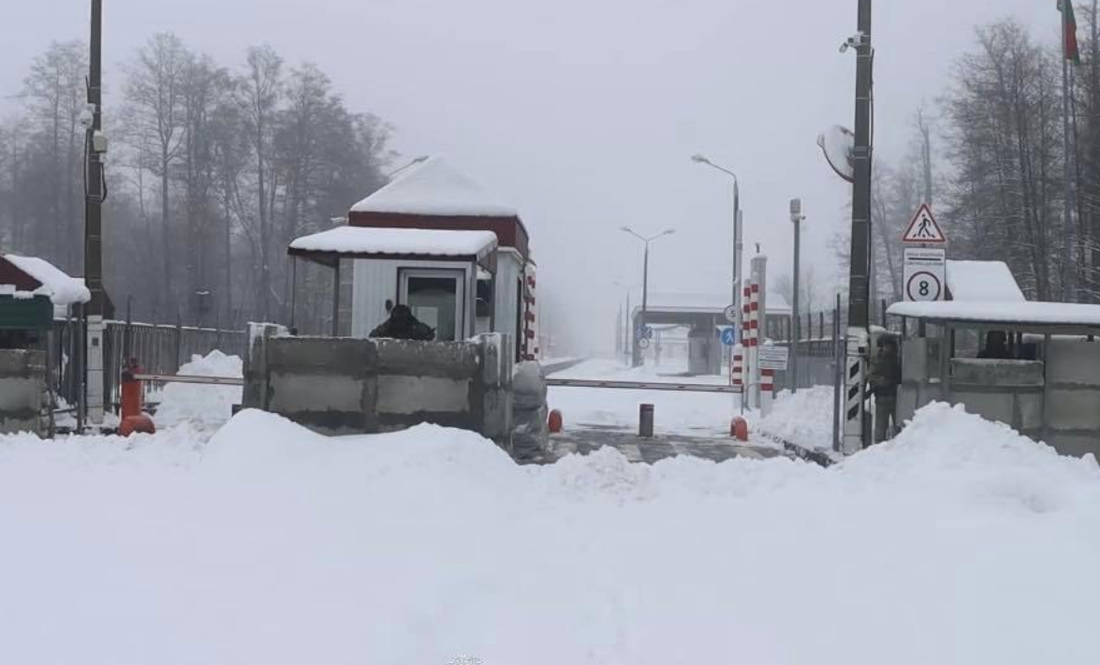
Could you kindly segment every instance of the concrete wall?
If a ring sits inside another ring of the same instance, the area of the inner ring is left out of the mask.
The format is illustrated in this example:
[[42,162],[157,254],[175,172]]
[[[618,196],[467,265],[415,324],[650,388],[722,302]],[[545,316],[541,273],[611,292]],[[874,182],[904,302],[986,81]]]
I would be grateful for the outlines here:
[[1064,454],[1082,455],[1089,452],[1100,455],[1100,342],[1090,342],[1081,338],[1053,338],[1044,346],[1047,374],[1044,439]]
[[1042,413],[1044,385],[1044,363],[1036,361],[996,360],[957,358],[951,360],[950,402],[964,404],[967,411],[991,420],[1003,422],[1024,434],[1035,437],[1042,436]]
[[1090,342],[1080,337],[1055,337],[1042,345],[1041,361],[994,360],[951,358],[949,380],[945,385],[940,382],[939,338],[905,339],[902,345],[903,382],[899,392],[897,419],[904,420],[912,417],[914,411],[930,401],[944,399],[949,402],[963,404],[969,412],[1008,424],[1025,435],[1044,441],[1065,455],[1100,454],[1100,342]]
[[42,436],[49,436],[51,408],[47,380],[47,357],[45,351],[29,350],[6,350],[0,350],[0,433],[30,432]]
[[324,434],[372,433],[399,430],[424,422],[476,431],[507,447],[511,434],[511,391],[512,369],[510,339],[491,334],[472,342],[446,343],[342,338],[276,337],[257,341],[245,372],[244,407],[271,411]]

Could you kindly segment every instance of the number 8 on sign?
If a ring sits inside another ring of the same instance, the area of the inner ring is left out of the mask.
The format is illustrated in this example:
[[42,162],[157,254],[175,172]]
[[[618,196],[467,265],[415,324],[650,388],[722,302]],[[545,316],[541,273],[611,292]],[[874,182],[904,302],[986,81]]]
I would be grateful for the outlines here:
[[942,285],[938,276],[930,272],[924,271],[918,271],[909,276],[906,286],[906,292],[910,300],[915,301],[936,301],[940,299]]

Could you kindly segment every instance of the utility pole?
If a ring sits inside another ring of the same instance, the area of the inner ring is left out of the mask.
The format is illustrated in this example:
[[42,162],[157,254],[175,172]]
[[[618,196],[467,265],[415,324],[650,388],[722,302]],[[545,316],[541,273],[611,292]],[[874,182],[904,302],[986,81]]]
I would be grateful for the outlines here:
[[793,287],[792,322],[793,342],[790,353],[791,375],[791,390],[792,394],[796,393],[798,388],[799,342],[801,338],[800,311],[800,223],[806,218],[802,213],[802,203],[800,198],[790,199],[789,209],[791,222],[794,226]]
[[1073,177],[1070,114],[1071,82],[1070,60],[1067,49],[1067,33],[1070,28],[1067,22],[1067,16],[1072,14],[1072,0],[1060,0],[1059,4],[1062,26],[1061,34],[1062,86],[1064,190],[1063,233],[1064,238],[1063,259],[1063,273],[1065,302],[1077,302],[1075,237],[1073,225]]
[[93,425],[103,422],[104,402],[103,334],[106,296],[103,285],[102,246],[102,204],[105,198],[105,187],[103,158],[107,150],[106,139],[102,133],[102,84],[101,80],[102,28],[102,0],[91,0],[89,72],[87,91],[87,110],[91,117],[86,126],[87,160],[85,174],[85,231],[84,276],[91,298],[85,310],[86,331],[86,406],[88,419]]
[[871,195],[872,148],[870,136],[871,115],[873,52],[871,35],[872,19],[872,0],[858,0],[857,34],[853,38],[857,56],[857,70],[856,74],[852,221],[850,253],[849,306],[848,317],[844,449],[847,454],[868,446],[870,442],[869,432],[865,424],[865,378],[869,351],[870,299]]

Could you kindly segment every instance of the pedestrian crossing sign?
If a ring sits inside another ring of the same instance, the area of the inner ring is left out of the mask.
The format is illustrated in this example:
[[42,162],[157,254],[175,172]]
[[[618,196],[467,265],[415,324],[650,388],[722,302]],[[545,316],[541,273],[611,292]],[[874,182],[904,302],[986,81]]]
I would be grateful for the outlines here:
[[947,239],[935,219],[928,204],[922,204],[904,234],[902,239],[903,243],[946,245]]

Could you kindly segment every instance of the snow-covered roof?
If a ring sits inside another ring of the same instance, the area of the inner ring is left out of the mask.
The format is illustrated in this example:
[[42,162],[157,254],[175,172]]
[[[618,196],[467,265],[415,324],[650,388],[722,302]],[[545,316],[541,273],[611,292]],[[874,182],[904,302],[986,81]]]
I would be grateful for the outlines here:
[[479,184],[453,167],[444,157],[436,155],[420,163],[410,166],[388,184],[353,206],[351,212],[370,212],[446,216],[513,217],[519,215],[515,208],[498,200]]
[[995,302],[946,301],[942,302],[900,302],[889,306],[888,314],[937,321],[980,323],[1014,324],[1024,327],[1029,325],[1044,326],[1089,326],[1100,327],[1100,305],[1046,302]]
[[17,268],[43,285],[34,291],[34,295],[43,295],[48,296],[54,305],[65,307],[78,303],[85,303],[90,301],[91,295],[82,279],[71,277],[47,261],[37,257],[29,257],[12,254],[6,254],[2,256]]
[[438,230],[342,226],[322,232],[297,238],[288,245],[292,253],[310,252],[344,254],[389,256],[404,255],[417,255],[447,257],[474,257],[481,259],[487,256],[496,248],[498,243],[496,234],[490,231],[454,230]]
[[1023,302],[1027,300],[1007,265],[1000,261],[974,261],[948,260],[946,270],[947,285],[954,301],[981,302]]
[[[649,310],[659,310],[669,312],[696,313],[708,314],[723,312],[730,303],[731,295],[727,294],[688,292],[650,291],[648,298],[647,306]],[[767,313],[780,315],[785,314],[790,314],[792,308],[785,297],[777,293],[768,293],[765,301]],[[636,295],[638,304],[642,301],[640,293]]]

